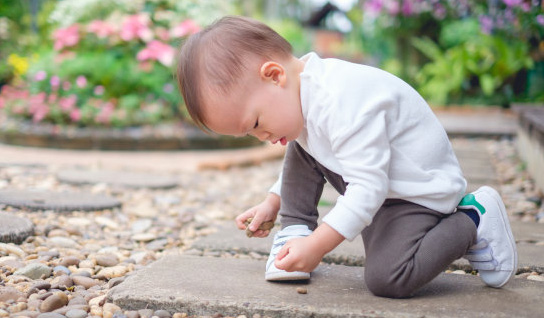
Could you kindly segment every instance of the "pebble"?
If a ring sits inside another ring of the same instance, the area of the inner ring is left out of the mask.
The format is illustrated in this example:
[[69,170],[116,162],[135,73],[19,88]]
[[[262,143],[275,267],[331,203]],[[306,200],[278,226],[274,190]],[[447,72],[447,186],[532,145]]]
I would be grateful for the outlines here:
[[148,242],[156,239],[157,238],[155,234],[151,233],[140,233],[132,236],[132,238],[134,241],[141,242]]
[[40,306],[40,311],[43,312],[50,312],[54,310],[62,307],[68,304],[68,297],[65,293],[61,292],[57,292],[45,299]]
[[16,289],[16,288],[8,286],[0,286],[0,302],[4,302],[15,301],[20,298],[23,294]]
[[51,275],[52,271],[52,269],[48,266],[44,264],[40,263],[31,263],[26,266],[18,270],[13,274],[16,275],[20,275],[25,276],[31,279],[34,279],[47,278]]
[[79,309],[70,309],[70,310],[66,312],[65,316],[68,318],[83,318],[87,317],[87,311]]
[[108,267],[104,268],[97,273],[97,276],[102,276],[108,279],[119,277],[123,276],[123,275],[129,271],[127,266],[119,265],[118,266]]
[[66,248],[75,248],[79,246],[79,244],[72,239],[64,237],[52,237],[47,240],[47,244],[51,246]]
[[0,243],[0,252],[4,252],[9,255],[9,254],[13,254],[21,258],[23,258],[25,257],[25,253],[23,250],[16,246],[12,244]]
[[138,310],[138,312],[141,318],[151,318],[153,315],[154,311],[150,309],[140,309],[142,310]]
[[74,275],[71,277],[74,284],[82,286],[87,289],[88,289],[99,284],[99,282],[92,278],[78,275]]
[[37,316],[37,318],[65,318],[67,317],[61,314],[57,313],[47,312],[49,313],[42,313]]
[[171,314],[168,311],[164,310],[156,310],[153,314],[153,316],[156,316],[160,318],[171,318]]
[[307,294],[308,292],[307,288],[301,287],[299,287],[296,289],[297,293],[302,294]]
[[529,280],[535,281],[544,282],[544,276],[542,275],[530,275],[526,278]]
[[73,265],[79,265],[80,261],[80,259],[74,256],[66,256],[68,257],[63,257],[60,262],[59,265],[67,267]]
[[70,275],[71,273],[71,272],[66,266],[58,265],[53,268],[53,273],[61,272],[67,274],[65,275]]
[[119,261],[118,257],[114,254],[113,254],[107,253],[109,254],[100,254],[96,255],[95,260],[97,265],[107,267],[111,267],[116,265],[120,262]]

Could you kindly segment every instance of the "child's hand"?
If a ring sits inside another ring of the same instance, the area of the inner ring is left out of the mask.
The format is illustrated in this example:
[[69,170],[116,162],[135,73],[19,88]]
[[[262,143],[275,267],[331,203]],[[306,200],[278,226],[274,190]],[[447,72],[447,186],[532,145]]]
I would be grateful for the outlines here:
[[312,236],[302,238],[298,238],[290,240],[285,244],[276,257],[275,266],[280,269],[290,272],[294,271],[311,272],[318,266],[324,255],[320,247],[316,245]]
[[259,227],[263,222],[270,221],[275,221],[279,210],[280,202],[280,198],[277,194],[269,193],[266,199],[261,203],[249,209],[243,213],[238,216],[235,221],[236,221],[237,227],[241,230],[246,230],[246,225],[243,223],[249,218],[254,218],[249,225],[248,228],[253,234],[254,237],[260,237],[262,238],[268,236],[271,230],[260,230]]
[[322,223],[312,234],[306,237],[293,239],[287,241],[278,254],[275,261],[275,266],[280,269],[290,272],[294,271],[311,272],[317,267],[324,256],[340,244],[345,238],[326,223]]

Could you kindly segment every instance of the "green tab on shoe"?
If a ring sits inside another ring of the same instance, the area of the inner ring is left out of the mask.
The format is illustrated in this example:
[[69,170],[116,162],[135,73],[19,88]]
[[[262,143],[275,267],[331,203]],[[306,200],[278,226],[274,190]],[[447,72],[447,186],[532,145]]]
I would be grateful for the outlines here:
[[483,206],[477,201],[476,200],[474,195],[470,193],[470,194],[465,195],[458,205],[459,207],[472,206],[479,210],[479,211],[481,215],[485,214],[486,211],[484,206]]

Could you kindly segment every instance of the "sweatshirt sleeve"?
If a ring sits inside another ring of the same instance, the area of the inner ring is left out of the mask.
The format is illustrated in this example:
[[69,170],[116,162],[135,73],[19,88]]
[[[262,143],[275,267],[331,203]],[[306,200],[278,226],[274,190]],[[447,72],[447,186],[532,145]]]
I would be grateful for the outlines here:
[[381,100],[372,105],[347,116],[331,116],[326,122],[323,133],[329,137],[333,152],[341,167],[343,178],[348,184],[344,195],[339,197],[335,206],[322,220],[350,241],[360,234],[365,227],[371,223],[373,217],[384,202],[388,192],[388,173],[390,158],[390,145],[387,133],[387,109],[395,101],[387,100]]
[[269,192],[273,193],[281,197],[281,191],[282,177],[282,173],[280,173],[277,180],[276,181],[269,190]]

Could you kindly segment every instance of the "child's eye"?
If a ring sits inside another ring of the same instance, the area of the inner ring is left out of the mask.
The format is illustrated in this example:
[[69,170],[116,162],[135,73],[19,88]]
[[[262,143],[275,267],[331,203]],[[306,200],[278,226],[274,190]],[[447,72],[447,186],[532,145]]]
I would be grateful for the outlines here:
[[254,129],[258,127],[259,123],[258,119],[257,119],[253,128],[254,128]]

